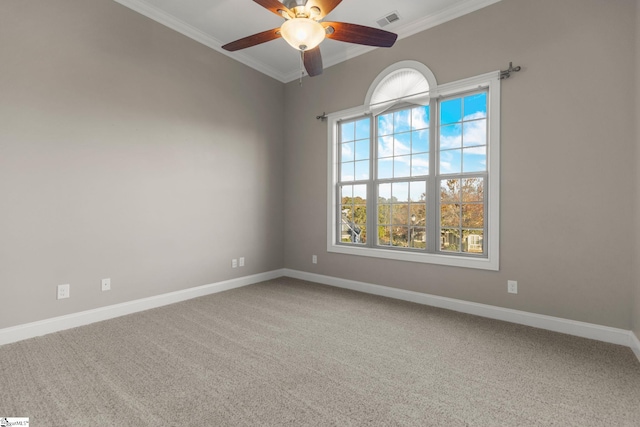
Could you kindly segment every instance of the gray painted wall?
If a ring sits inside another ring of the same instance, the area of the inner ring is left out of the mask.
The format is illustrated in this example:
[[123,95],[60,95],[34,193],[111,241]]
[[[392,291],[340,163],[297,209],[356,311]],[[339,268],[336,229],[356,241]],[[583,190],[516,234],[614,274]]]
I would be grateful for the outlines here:
[[[325,70],[325,75],[285,86],[109,0],[57,0],[53,2],[0,2],[0,93],[0,274],[1,328],[285,267],[628,329],[635,314],[635,331],[640,337],[640,273],[634,270],[633,244],[625,224],[640,222],[640,181],[627,179],[640,163],[640,149],[635,157],[628,154],[640,145],[640,125],[635,126],[640,96],[640,83],[633,69],[640,66],[639,1],[607,2],[596,0],[507,0],[399,42],[393,49],[375,51]],[[429,65],[441,84],[505,67],[512,60],[524,70],[503,84],[502,145],[502,255],[499,273],[326,254],[326,124],[315,120],[315,115],[361,105],[370,83],[386,66],[403,59],[415,59]],[[55,301],[55,286],[71,282],[71,299]],[[519,280],[520,293],[516,296],[505,293],[507,279]],[[230,259],[243,255],[248,260],[245,269],[231,270]],[[99,284],[103,277],[111,277],[113,290],[102,294]],[[319,265],[311,265],[311,254],[319,255]]]
[[[637,187],[632,178],[637,162],[631,154],[635,148],[634,84],[635,2],[590,0],[507,0],[398,42],[392,50],[380,49],[325,70],[322,76],[306,80],[301,88],[296,81],[286,86],[285,173],[285,264],[289,268],[621,328],[630,329],[632,316],[633,242],[625,225],[633,223],[634,193]],[[507,67],[510,60],[524,69],[502,84],[501,269],[493,272],[326,253],[326,183],[327,125],[315,119],[316,115],[362,105],[370,83],[388,64],[407,59],[419,60],[431,68],[440,84]],[[507,279],[519,280],[519,295],[507,294]],[[318,255],[318,265],[310,263],[313,253]]]
[[[60,0],[52,1],[0,1],[0,219],[0,328],[281,268],[283,264],[283,135],[281,131],[284,85],[109,0]],[[71,283],[71,299],[55,301],[56,284]],[[246,256],[246,268],[231,270],[231,258]],[[103,293],[100,289],[101,278],[112,278],[112,291]]]

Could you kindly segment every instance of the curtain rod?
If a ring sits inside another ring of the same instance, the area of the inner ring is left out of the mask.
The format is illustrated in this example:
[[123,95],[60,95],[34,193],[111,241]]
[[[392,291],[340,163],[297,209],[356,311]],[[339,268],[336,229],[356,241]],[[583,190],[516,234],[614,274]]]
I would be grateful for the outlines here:
[[[518,72],[522,70],[521,66],[514,67],[512,62],[509,62],[509,68],[506,70],[500,70],[500,80],[507,79],[511,77],[511,73]],[[326,112],[323,112],[322,115],[315,116],[317,120],[326,121],[327,117]],[[429,93],[428,91],[417,94],[413,94],[407,97],[415,96]],[[390,100],[379,103],[381,104],[392,101],[394,100]],[[404,98],[400,98],[395,101],[403,99]]]
[[512,62],[509,63],[509,68],[506,70],[501,70],[500,73],[500,79],[506,79],[510,77],[512,72],[517,72],[521,71],[521,66],[519,66],[513,67]]

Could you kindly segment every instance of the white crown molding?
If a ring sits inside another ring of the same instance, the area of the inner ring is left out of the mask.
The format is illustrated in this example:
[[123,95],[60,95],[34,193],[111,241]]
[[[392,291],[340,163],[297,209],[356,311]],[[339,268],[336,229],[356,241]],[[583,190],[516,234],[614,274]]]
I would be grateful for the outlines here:
[[221,48],[223,43],[210,35],[186,23],[156,7],[149,4],[143,0],[112,0],[175,31],[235,60],[283,83],[287,83],[283,78],[282,74],[265,64],[254,60],[249,56],[241,52],[229,52]]
[[338,278],[295,270],[285,269],[284,274],[289,277],[327,285],[421,304],[508,322],[595,340],[630,347],[636,354],[640,361],[640,343],[632,331],[555,317],[460,300],[411,291]]
[[[297,69],[285,74],[280,72],[259,61],[253,60],[250,56],[240,52],[229,52],[221,48],[223,43],[206,33],[184,22],[156,7],[151,5],[143,0],[112,0],[178,32],[227,56],[283,83],[287,83],[299,79],[301,72]],[[416,21],[398,30],[398,39],[402,39],[498,2],[502,0],[468,0],[444,9],[435,14]],[[354,46],[349,47],[346,52],[331,56],[323,57],[323,61],[325,69],[378,48],[366,46]]]
[[81,326],[167,305],[195,298],[278,278],[284,276],[284,269],[272,271],[211,284],[168,293],[118,304],[43,320],[7,328],[0,329],[0,345],[7,344],[51,333]]

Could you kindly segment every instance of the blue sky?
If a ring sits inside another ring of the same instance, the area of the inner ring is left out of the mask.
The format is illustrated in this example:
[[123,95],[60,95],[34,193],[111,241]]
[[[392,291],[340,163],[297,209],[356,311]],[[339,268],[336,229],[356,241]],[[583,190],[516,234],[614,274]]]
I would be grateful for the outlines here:
[[[486,171],[487,163],[486,145],[487,141],[487,94],[483,92],[440,102],[440,155],[439,159],[440,173],[448,174]],[[429,128],[430,110],[428,105],[378,115],[377,168],[379,179],[425,176],[429,174]],[[341,181],[370,179],[369,162],[371,156],[369,139],[371,135],[370,118],[363,118],[359,120],[341,125],[341,145],[340,156],[342,164]]]

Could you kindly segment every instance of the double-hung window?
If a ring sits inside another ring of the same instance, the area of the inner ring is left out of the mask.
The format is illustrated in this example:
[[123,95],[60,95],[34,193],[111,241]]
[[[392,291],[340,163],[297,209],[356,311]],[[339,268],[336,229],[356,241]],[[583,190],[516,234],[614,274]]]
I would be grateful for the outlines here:
[[[498,270],[499,226],[499,77],[498,72],[438,86],[434,77],[422,64],[406,61],[384,71],[372,85],[363,106],[329,115],[329,150],[328,251],[356,255],[494,270]],[[421,83],[416,75],[425,77]]]

